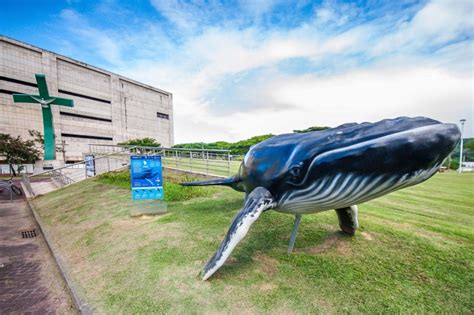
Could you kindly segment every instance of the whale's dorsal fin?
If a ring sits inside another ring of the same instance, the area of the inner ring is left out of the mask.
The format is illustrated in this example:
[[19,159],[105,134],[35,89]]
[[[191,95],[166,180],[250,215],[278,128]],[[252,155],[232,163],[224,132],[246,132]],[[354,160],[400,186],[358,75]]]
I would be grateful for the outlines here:
[[206,280],[222,266],[238,243],[245,237],[250,227],[259,217],[261,213],[274,207],[274,199],[271,193],[264,187],[256,187],[248,196],[244,206],[236,215],[223,241],[215,253],[208,262],[204,268],[201,275],[203,280]]

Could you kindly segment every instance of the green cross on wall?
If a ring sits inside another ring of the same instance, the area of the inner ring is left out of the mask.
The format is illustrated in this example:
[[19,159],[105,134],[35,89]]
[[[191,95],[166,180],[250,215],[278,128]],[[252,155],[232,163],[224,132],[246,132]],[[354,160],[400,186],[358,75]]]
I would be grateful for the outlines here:
[[50,96],[48,90],[45,75],[41,74],[35,74],[36,79],[39,92],[39,95],[21,94],[13,94],[13,99],[15,103],[37,103],[41,104],[42,109],[44,132],[44,160],[55,160],[55,139],[52,114],[51,105],[56,105],[72,107],[74,106],[73,100],[58,97]]

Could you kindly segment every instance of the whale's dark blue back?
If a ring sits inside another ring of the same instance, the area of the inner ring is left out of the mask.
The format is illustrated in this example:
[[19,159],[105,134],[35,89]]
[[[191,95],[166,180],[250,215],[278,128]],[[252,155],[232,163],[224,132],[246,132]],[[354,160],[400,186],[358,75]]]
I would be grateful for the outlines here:
[[427,171],[431,176],[436,170],[447,155],[452,151],[459,140],[460,135],[457,126],[452,124],[444,124],[432,119],[421,117],[412,118],[400,117],[401,118],[383,120],[376,123],[348,124],[326,130],[302,134],[287,134],[274,137],[262,142],[251,148],[243,163],[240,175],[247,192],[259,186],[267,187],[277,198],[294,189],[303,189],[324,178],[334,177],[340,174],[351,174],[356,177],[393,176],[406,176],[411,179],[416,172]]

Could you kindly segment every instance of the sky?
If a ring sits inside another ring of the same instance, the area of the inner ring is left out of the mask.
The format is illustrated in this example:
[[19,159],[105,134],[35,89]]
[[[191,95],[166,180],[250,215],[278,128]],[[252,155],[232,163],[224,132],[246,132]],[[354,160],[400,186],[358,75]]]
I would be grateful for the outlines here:
[[65,1],[3,0],[0,9],[0,34],[14,38],[137,80],[173,93],[175,142],[235,141],[262,134],[280,134],[313,126],[337,126],[343,123],[373,121],[401,116],[426,116],[445,122],[458,123],[461,118],[467,119],[464,130],[465,136],[474,138],[474,0],[395,1],[335,1],[290,1],[270,0],[212,1],[140,0],[129,1],[109,0],[89,1],[73,0]]

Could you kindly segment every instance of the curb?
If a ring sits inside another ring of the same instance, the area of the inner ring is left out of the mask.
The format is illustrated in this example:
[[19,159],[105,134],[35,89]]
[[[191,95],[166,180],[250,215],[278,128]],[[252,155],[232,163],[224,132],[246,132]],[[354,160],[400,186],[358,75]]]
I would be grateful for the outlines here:
[[28,198],[26,201],[43,236],[48,248],[52,255],[69,291],[72,297],[73,302],[81,314],[90,315],[94,314],[92,309],[85,301],[83,297],[78,293],[79,291],[74,283],[67,270],[65,266],[64,260],[55,248],[50,240],[48,233],[45,229],[42,221],[30,199]]

